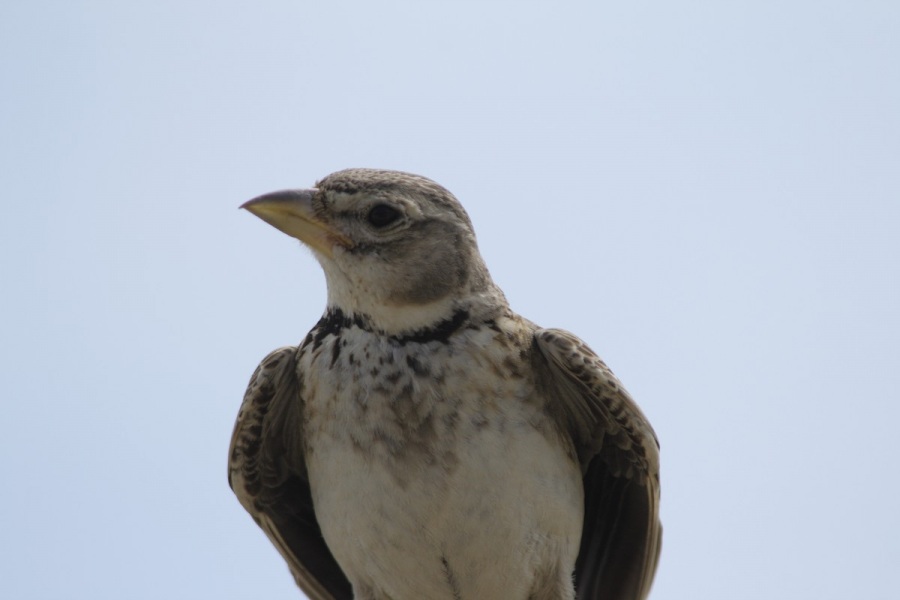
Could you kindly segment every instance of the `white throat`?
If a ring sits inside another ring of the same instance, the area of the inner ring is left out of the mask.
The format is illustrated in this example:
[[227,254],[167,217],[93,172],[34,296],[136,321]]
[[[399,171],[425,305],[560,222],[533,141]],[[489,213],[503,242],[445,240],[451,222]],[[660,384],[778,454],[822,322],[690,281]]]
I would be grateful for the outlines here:
[[339,308],[347,315],[363,315],[367,316],[373,327],[389,335],[399,335],[431,327],[441,322],[451,318],[454,312],[454,302],[448,298],[432,303],[424,305],[413,305],[391,306],[375,304],[368,305],[357,303],[353,304],[340,300],[337,295],[332,295],[329,289],[328,306]]
[[433,326],[452,317],[458,307],[457,298],[452,294],[433,302],[422,304],[393,304],[384,300],[384,291],[377,286],[377,282],[351,281],[329,260],[320,260],[326,276],[328,308],[339,308],[347,315],[364,315],[369,319],[373,327],[390,335],[403,334]]

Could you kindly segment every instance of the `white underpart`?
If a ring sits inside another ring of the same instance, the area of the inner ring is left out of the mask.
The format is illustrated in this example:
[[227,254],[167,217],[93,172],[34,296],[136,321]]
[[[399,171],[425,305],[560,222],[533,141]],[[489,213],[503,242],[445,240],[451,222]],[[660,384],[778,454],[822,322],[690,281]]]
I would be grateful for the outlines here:
[[[507,353],[491,340],[495,333],[487,328],[460,332],[452,344],[390,346],[384,339],[354,328],[342,335],[346,342],[333,369],[331,365],[333,336],[326,339],[318,353],[305,353],[299,369],[306,374],[307,438],[309,476],[318,519],[330,548],[361,598],[424,599],[465,599],[526,600],[541,572],[557,570],[564,580],[572,575],[582,528],[583,496],[580,471],[561,446],[533,427],[538,406],[528,400],[535,391],[526,379],[497,377],[492,371]],[[416,448],[398,459],[372,432],[389,438],[399,431],[391,397],[378,390],[378,378],[394,371],[383,368],[374,379],[368,374],[374,363],[390,354],[395,366],[405,367],[407,352],[434,368],[431,378],[416,377],[406,368],[392,390],[413,382],[416,398],[429,399],[435,426],[431,455],[454,457],[428,464]],[[457,588],[449,583],[448,566]],[[361,451],[359,443],[372,445]]]
[[388,289],[385,285],[384,265],[367,270],[363,262],[357,257],[351,257],[349,261],[353,269],[341,270],[340,264],[344,250],[336,247],[334,260],[315,253],[325,273],[326,277],[329,307],[339,307],[347,314],[367,315],[381,331],[390,334],[412,331],[432,325],[452,316],[454,309],[454,298],[449,296],[428,304],[410,304],[398,305],[387,302]]

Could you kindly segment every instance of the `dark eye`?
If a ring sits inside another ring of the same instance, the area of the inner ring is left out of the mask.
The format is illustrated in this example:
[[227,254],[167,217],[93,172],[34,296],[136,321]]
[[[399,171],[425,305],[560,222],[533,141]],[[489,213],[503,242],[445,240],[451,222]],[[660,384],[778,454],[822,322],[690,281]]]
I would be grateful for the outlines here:
[[386,204],[378,204],[371,209],[368,214],[367,217],[368,222],[375,228],[384,228],[398,220],[400,217],[400,212],[396,209]]

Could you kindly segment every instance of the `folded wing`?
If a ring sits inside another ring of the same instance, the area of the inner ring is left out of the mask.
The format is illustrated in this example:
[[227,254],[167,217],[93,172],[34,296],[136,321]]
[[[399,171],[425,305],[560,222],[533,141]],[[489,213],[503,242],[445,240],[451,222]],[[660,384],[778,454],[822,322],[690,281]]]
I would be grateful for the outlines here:
[[551,399],[551,409],[562,430],[568,432],[575,445],[584,475],[585,513],[582,538],[575,575],[578,600],[642,600],[648,596],[655,572],[661,546],[661,526],[658,515],[660,491],[659,480],[659,444],[649,422],[612,372],[586,344],[569,332],[553,329],[541,329],[535,332],[535,342],[539,351],[535,353],[540,384]]
[[274,351],[264,359],[251,377],[237,420],[231,442],[229,458],[229,483],[241,503],[267,535],[285,559],[299,587],[313,600],[353,600],[352,587],[326,545],[316,518],[305,468],[301,422],[302,405],[297,378],[295,347],[285,347]]

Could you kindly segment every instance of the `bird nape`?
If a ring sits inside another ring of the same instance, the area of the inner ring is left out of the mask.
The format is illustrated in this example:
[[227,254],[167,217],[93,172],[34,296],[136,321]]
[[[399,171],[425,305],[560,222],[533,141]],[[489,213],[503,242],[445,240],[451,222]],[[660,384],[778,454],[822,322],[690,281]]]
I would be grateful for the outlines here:
[[237,418],[229,455],[229,482],[238,499],[284,557],[299,586],[312,600],[371,599],[619,600],[644,599],[649,593],[661,548],[659,446],[651,425],[611,370],[576,336],[558,329],[544,329],[513,312],[483,263],[468,214],[450,192],[425,177],[394,171],[351,169],[331,174],[309,189],[274,192],[249,201],[241,207],[308,246],[324,269],[328,298],[323,316],[298,346],[279,348],[266,357],[253,374]]

